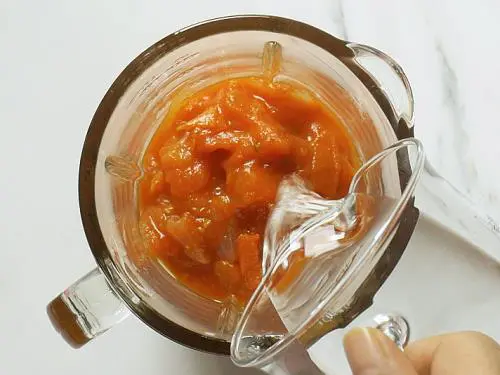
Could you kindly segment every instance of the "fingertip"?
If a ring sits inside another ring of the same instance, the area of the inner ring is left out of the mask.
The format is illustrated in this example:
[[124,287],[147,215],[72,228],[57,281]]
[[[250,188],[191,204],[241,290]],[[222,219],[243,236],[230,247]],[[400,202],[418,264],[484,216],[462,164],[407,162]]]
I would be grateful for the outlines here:
[[350,366],[354,375],[376,374],[397,375],[415,375],[416,373],[413,369],[410,362],[394,343],[382,333],[376,329],[372,328],[361,328],[357,327],[349,331],[343,338],[344,349]]

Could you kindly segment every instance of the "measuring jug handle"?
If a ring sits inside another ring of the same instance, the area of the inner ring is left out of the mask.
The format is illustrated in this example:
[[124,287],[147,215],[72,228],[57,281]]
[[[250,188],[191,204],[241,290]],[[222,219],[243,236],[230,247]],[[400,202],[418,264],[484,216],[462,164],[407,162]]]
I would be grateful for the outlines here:
[[[325,373],[321,371],[315,363],[310,357],[305,347],[299,341],[295,341],[280,354],[276,361],[260,369],[265,373],[273,375],[324,375]],[[402,316],[395,314],[379,314],[374,319],[373,327],[379,330],[389,338],[401,349],[408,343],[409,337],[409,326],[407,322]]]

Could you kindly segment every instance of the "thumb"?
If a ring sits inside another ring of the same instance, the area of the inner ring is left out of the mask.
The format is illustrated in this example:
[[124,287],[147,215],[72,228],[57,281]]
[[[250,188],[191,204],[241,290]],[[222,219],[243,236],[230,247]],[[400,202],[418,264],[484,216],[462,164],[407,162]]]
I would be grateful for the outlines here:
[[353,375],[417,375],[416,371],[407,357],[392,341],[379,331],[373,328],[355,328],[348,333],[344,338],[344,349]]

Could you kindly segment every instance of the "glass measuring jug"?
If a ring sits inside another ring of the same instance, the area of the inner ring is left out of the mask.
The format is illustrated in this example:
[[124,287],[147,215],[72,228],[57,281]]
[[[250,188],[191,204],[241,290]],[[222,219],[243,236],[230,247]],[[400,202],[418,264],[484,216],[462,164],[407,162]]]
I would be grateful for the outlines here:
[[[408,149],[413,172],[398,199],[387,199],[376,189],[370,191],[369,165],[382,164],[374,172],[382,180],[385,168],[392,166],[383,164],[384,152],[362,166],[354,178],[348,194],[344,199],[333,201],[322,199],[293,178],[283,182],[275,212],[268,223],[268,240],[264,249],[263,267],[265,276],[245,309],[234,334],[231,348],[233,361],[238,365],[259,367],[272,374],[297,374],[350,373],[341,348],[343,330],[346,326],[374,325],[390,337],[401,348],[408,343],[410,332],[416,331],[416,335],[440,333],[447,329],[477,329],[499,338],[500,327],[481,323],[490,320],[498,305],[497,298],[485,288],[500,285],[500,266],[494,252],[498,247],[498,236],[494,229],[490,229],[464,198],[455,193],[440,199],[439,193],[454,192],[443,186],[431,193],[434,200],[438,199],[444,205],[443,215],[447,213],[447,204],[455,204],[457,222],[450,222],[450,226],[458,224],[480,236],[465,238],[462,232],[454,232],[431,221],[432,231],[423,216],[414,236],[428,236],[425,246],[444,247],[431,256],[418,245],[410,245],[410,273],[407,266],[385,281],[398,262],[400,257],[389,247],[380,246],[391,234],[391,220],[397,220],[398,204],[403,208],[418,187],[422,198],[439,182],[445,184],[436,174],[424,171],[424,178],[418,186],[417,182],[424,165],[424,157],[418,142]],[[317,366],[318,358],[314,362],[309,355],[324,352],[322,370]],[[398,142],[386,152],[411,144],[415,140],[408,139]],[[390,294],[415,299],[417,303],[391,298]],[[393,308],[406,310],[404,316],[390,312]],[[391,277],[401,280],[402,274],[406,283],[391,283]],[[483,249],[474,246],[473,241],[482,241]],[[452,310],[453,317],[440,313]],[[434,290],[425,289],[425,285],[434,285]],[[423,267],[426,261],[430,263],[430,270]],[[400,289],[394,293],[387,293],[388,289]],[[328,339],[317,344],[324,334]],[[435,214],[431,205],[428,216]],[[432,306],[421,303],[433,300]],[[363,178],[368,181],[362,185],[358,184]],[[367,247],[362,246],[365,241],[371,242]],[[385,213],[383,207],[392,206]],[[312,354],[305,351],[312,346]],[[423,269],[414,269],[417,264]]]
[[[297,359],[301,347],[308,347],[324,335],[347,324],[371,304],[372,298],[398,260],[396,231],[403,212],[411,201],[424,165],[424,156],[422,144],[417,139],[409,138],[396,143],[367,161],[357,172],[345,197],[338,200],[328,200],[307,189],[306,184],[295,175],[282,182],[278,195],[278,201],[267,225],[262,266],[264,273],[263,279],[247,305],[238,324],[232,341],[231,354],[234,362],[241,366],[269,367],[274,370],[284,362],[282,356],[293,357],[292,373],[319,373],[314,364],[309,361],[306,353],[302,353],[302,361],[298,364]],[[391,336],[402,348],[408,337],[408,327],[403,317],[387,317],[385,323],[391,324]],[[398,159],[407,161],[413,171],[399,184]],[[290,370],[286,364],[282,369]],[[287,353],[292,347],[292,355]]]

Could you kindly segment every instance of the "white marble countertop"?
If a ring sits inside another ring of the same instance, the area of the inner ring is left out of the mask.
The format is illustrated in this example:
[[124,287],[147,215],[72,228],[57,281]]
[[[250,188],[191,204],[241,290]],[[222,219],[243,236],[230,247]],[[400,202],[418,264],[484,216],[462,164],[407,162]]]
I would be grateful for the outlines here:
[[114,79],[129,61],[154,42],[179,28],[204,19],[230,14],[245,13],[275,14],[305,21],[342,38],[371,45],[385,51],[401,63],[410,78],[416,98],[416,135],[423,140],[430,159],[441,173],[474,199],[485,212],[500,221],[500,131],[496,112],[500,106],[500,80],[497,63],[500,59],[500,2],[493,0],[343,0],[314,0],[304,1],[256,0],[245,2],[214,0],[152,1],[128,0],[121,1],[5,0],[0,3],[0,155],[2,162],[0,177],[0,296],[3,302],[0,324],[0,373],[9,375],[40,374],[187,374],[242,374],[227,359],[196,353],[163,339],[132,317],[80,351],[69,348],[51,327],[45,313],[46,302],[94,265],[80,222],[77,195],[77,177],[80,152],[89,122],[100,100]]

